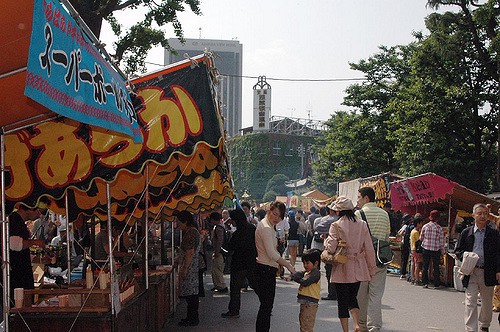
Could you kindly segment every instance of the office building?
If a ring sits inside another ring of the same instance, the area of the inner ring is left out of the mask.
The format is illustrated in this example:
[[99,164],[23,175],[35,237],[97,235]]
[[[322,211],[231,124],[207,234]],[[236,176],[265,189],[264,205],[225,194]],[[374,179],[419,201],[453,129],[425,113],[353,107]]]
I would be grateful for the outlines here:
[[172,48],[176,50],[179,54],[175,55],[165,49],[165,64],[170,64],[178,61],[185,60],[184,53],[192,57],[203,53],[205,49],[211,51],[215,54],[215,65],[222,76],[221,82],[217,88],[220,97],[221,107],[226,132],[229,137],[237,135],[242,126],[242,45],[239,41],[229,40],[189,39],[185,39],[185,44],[181,44],[179,40],[171,37],[168,41]]

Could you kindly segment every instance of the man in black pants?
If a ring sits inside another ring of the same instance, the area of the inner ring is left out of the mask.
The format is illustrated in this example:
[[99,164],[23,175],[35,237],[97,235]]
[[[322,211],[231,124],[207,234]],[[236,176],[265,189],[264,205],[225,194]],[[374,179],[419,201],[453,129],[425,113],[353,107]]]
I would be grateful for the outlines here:
[[230,300],[227,312],[220,314],[224,318],[238,318],[241,304],[241,288],[244,288],[245,279],[248,279],[250,286],[253,286],[252,280],[255,261],[257,254],[255,243],[255,232],[256,228],[253,224],[248,223],[244,212],[240,209],[236,209],[229,212],[230,219],[235,222],[237,229],[233,234],[229,242],[228,249],[232,254],[230,278]]
[[406,279],[408,270],[408,263],[411,251],[410,246],[410,235],[413,228],[413,218],[410,214],[405,214],[402,219],[403,225],[398,233],[402,235],[401,254],[401,272],[400,279]]

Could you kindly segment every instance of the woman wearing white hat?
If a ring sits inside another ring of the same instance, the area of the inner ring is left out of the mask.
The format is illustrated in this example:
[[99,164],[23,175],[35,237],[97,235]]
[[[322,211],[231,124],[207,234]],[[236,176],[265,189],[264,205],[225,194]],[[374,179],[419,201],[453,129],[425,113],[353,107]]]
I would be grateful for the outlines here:
[[359,307],[357,301],[357,293],[361,282],[370,280],[375,271],[375,254],[370,234],[366,222],[355,217],[353,210],[354,206],[351,200],[343,196],[339,196],[329,207],[338,213],[339,219],[330,226],[329,235],[325,243],[325,248],[334,253],[339,239],[347,241],[347,253],[348,259],[345,264],[334,264],[331,276],[331,282],[336,284],[338,303],[338,315],[340,319],[342,328],[344,332],[348,331],[349,311],[352,316],[355,328],[354,331],[359,331]]

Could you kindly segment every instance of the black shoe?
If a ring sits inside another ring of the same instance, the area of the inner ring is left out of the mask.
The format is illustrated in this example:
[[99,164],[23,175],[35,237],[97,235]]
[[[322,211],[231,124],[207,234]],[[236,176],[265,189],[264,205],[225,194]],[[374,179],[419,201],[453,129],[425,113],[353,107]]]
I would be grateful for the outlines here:
[[216,289],[218,288],[214,287],[209,290],[213,292],[216,291],[218,290]]
[[217,289],[215,289],[215,292],[222,293],[226,293],[228,292],[228,288],[226,286],[225,288]]
[[321,297],[321,300],[334,300],[334,301],[338,299],[336,297],[332,297],[328,296],[326,297]]
[[489,332],[489,328],[486,327],[482,327],[481,330],[481,332]]
[[228,311],[229,312],[223,313],[222,312],[221,317],[224,318],[238,318],[240,317],[239,313],[232,313]]
[[178,324],[178,326],[197,326],[199,324],[199,320],[197,319],[195,320],[181,320]]

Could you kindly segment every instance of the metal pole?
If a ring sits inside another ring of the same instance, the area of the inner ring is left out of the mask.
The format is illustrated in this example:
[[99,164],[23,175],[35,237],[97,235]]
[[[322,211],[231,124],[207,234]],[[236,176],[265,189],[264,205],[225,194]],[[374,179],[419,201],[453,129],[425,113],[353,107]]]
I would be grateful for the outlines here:
[[[106,183],[107,206],[107,218],[108,238],[109,258],[110,278],[110,282],[111,296],[113,296],[113,281],[115,277],[113,254],[113,241],[112,234],[111,211],[111,203],[110,184]],[[111,298],[111,312],[115,314],[114,300]],[[102,269],[100,273],[103,273]]]
[[166,263],[166,251],[164,238],[165,230],[165,224],[163,220],[161,220],[160,227],[160,243],[161,261],[161,265],[165,265]]
[[3,294],[3,313],[4,327],[5,331],[9,331],[9,312],[10,306],[9,302],[10,294],[10,275],[8,263],[9,261],[9,255],[8,226],[6,213],[5,194],[5,137],[3,132],[0,136],[0,147],[1,187],[2,196],[1,197],[1,207],[2,229],[2,272]]
[[[176,300],[177,296],[176,292],[177,286],[175,282],[176,278],[175,277],[175,269],[172,269],[171,276],[171,294],[172,294],[171,298],[173,302],[173,306],[174,312],[175,312],[177,305]],[[174,242],[175,240],[174,231],[175,233],[174,222],[171,222],[171,265],[173,268],[175,259],[174,254],[175,244]]]
[[71,283],[71,253],[70,232],[69,217],[68,196],[67,191],[65,194],[65,203],[66,223],[66,241],[67,245],[66,247],[67,259],[68,279],[68,284]]
[[148,271],[149,267],[149,215],[148,211],[149,205],[148,206],[149,188],[149,169],[147,165],[146,165],[145,169],[146,175],[146,179],[145,198],[144,196],[145,202],[145,260],[144,258],[145,266],[145,279],[146,289],[149,289],[149,275]]

